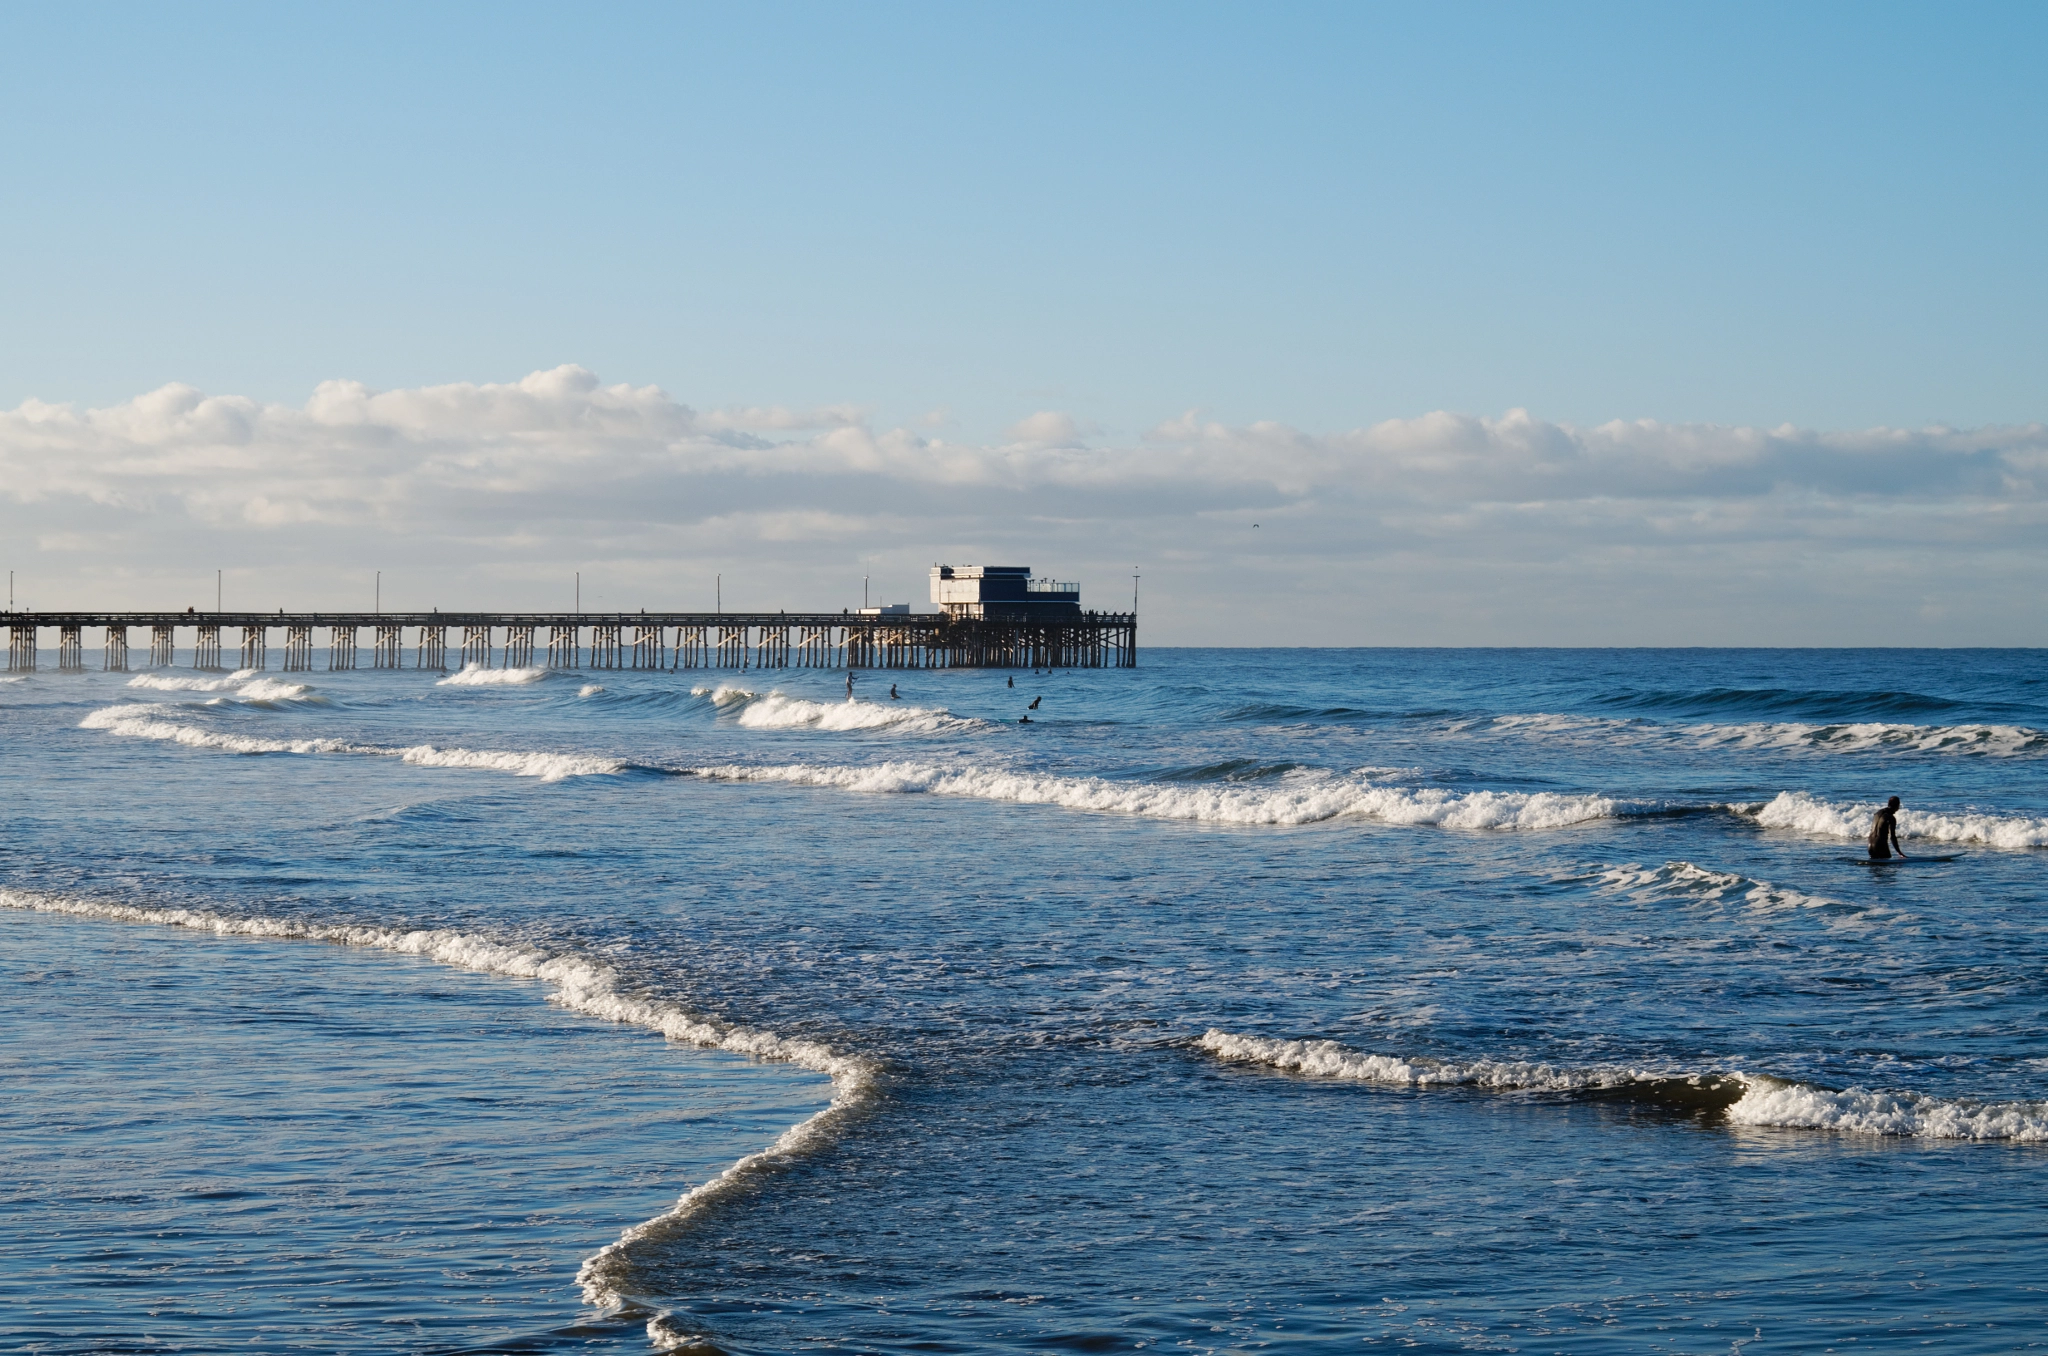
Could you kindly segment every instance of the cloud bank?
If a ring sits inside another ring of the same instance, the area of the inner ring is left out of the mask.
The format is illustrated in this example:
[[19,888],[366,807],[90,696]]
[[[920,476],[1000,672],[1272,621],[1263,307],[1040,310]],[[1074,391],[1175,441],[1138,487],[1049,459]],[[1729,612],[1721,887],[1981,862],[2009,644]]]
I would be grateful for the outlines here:
[[380,568],[388,607],[561,606],[580,569],[586,607],[706,607],[719,586],[729,607],[837,608],[857,599],[864,575],[891,601],[923,602],[923,571],[933,559],[1009,561],[1083,580],[1089,604],[1127,606],[1133,570],[1143,574],[1145,634],[1153,643],[1446,644],[1658,643],[2037,644],[2043,640],[2048,426],[1811,431],[1623,421],[1578,428],[1514,410],[1495,418],[1437,412],[1329,434],[1264,422],[1237,427],[1185,413],[1134,437],[1103,437],[1060,410],[1029,414],[998,444],[971,444],[873,425],[861,407],[696,410],[652,386],[609,385],[570,365],[511,382],[381,391],[331,380],[298,409],[171,385],[103,410],[31,401],[0,415],[0,532],[24,603],[37,607],[210,604],[214,568],[227,570],[230,607],[362,605]]

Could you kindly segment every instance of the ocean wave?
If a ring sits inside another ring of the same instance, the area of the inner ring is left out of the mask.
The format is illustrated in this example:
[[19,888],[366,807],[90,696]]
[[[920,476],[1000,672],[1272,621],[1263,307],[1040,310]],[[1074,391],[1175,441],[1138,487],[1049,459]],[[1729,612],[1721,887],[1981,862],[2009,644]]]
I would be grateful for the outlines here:
[[285,739],[253,736],[209,730],[167,719],[176,709],[157,704],[128,704],[93,710],[80,721],[79,728],[104,731],[117,736],[171,742],[191,747],[243,754],[270,754],[373,753],[381,751],[331,738]]
[[223,694],[208,698],[212,705],[229,701],[258,704],[325,700],[314,696],[312,685],[262,676],[260,670],[244,669],[219,678],[201,678],[155,673],[139,674],[128,681],[127,687],[157,691]]
[[[1921,839],[1944,843],[1976,843],[2011,849],[2048,846],[2048,819],[1964,813],[1933,813],[1906,808],[1901,810],[1897,821],[1901,839]],[[1744,807],[1763,827],[1792,830],[1813,835],[1861,842],[1866,837],[1878,806],[1874,803],[1839,804],[1822,800],[1803,792],[1782,792],[1763,806]]]
[[1327,1040],[1285,1040],[1235,1034],[1212,1028],[1197,1041],[1197,1048],[1217,1058],[1304,1075],[1407,1087],[1470,1087],[1488,1090],[1548,1092],[1575,1098],[1640,1101],[1723,1116],[1728,1124],[1902,1137],[2048,1142],[2048,1102],[1989,1102],[1855,1088],[1839,1090],[1742,1072],[1690,1072],[1615,1066],[1572,1067],[1542,1062],[1482,1059],[1465,1062],[1367,1053]]
[[137,674],[125,685],[132,688],[170,691],[214,692],[241,686],[259,677],[261,671],[256,669],[242,669],[218,678],[189,677],[158,672]]
[[1262,1065],[1292,1073],[1397,1086],[1472,1087],[1491,1090],[1617,1095],[1703,1110],[1726,1109],[1747,1093],[1747,1085],[1734,1076],[1715,1073],[1696,1074],[1618,1066],[1571,1067],[1543,1062],[1483,1059],[1465,1062],[1362,1052],[1329,1040],[1283,1040],[1235,1034],[1212,1028],[1197,1043],[1198,1048],[1224,1061]]
[[1966,702],[1909,691],[1879,690],[1714,687],[1701,689],[1621,689],[1595,699],[1600,706],[1624,709],[1717,712],[1733,710],[1763,714],[1803,716],[1822,721],[1851,721],[1876,717],[1930,714],[1964,710]]
[[576,776],[611,775],[626,771],[629,764],[619,759],[586,755],[541,752],[483,751],[421,745],[402,749],[375,751],[396,754],[404,762],[415,766],[491,770],[553,782]]
[[690,691],[692,696],[709,697],[715,705],[724,706],[732,703],[752,700],[757,694],[752,690],[728,684],[719,684],[715,686],[693,686]]
[[1623,803],[1604,796],[1401,788],[1320,771],[1293,772],[1261,784],[1127,782],[976,767],[948,767],[893,760],[873,766],[793,765],[769,766],[724,765],[689,769],[695,775],[729,781],[785,783],[875,793],[923,793],[1131,814],[1156,818],[1245,825],[1296,825],[1352,817],[1397,824],[1466,829],[1548,829],[1614,817],[1629,811]]
[[1483,729],[1546,739],[1634,744],[1677,743],[1692,747],[1798,751],[1835,754],[1894,753],[1927,753],[1997,757],[2030,757],[2048,754],[2048,732],[2021,725],[1977,724],[1933,725],[1875,722],[1826,724],[1790,722],[1668,725],[1641,718],[1598,717],[1555,713],[1520,713],[1463,721],[1450,726],[1451,732],[1468,734]]
[[764,696],[750,694],[721,698],[714,693],[714,700],[726,705],[743,701],[736,722],[749,729],[787,729],[804,728],[837,732],[887,729],[905,733],[932,733],[988,727],[985,721],[952,716],[947,710],[893,702],[864,701],[850,697],[843,701],[823,702],[789,696],[773,690]]
[[506,686],[531,684],[545,678],[549,670],[541,667],[506,668],[494,669],[472,662],[456,673],[438,680],[436,686]]
[[631,765],[617,758],[555,752],[474,750],[433,746],[385,747],[329,738],[277,738],[206,729],[166,718],[177,714],[175,708],[154,704],[127,704],[93,710],[80,721],[79,728],[104,731],[115,736],[146,739],[239,754],[342,754],[396,758],[414,766],[490,770],[552,782],[578,776],[618,774]]
[[1706,903],[1720,903],[1735,899],[1759,910],[1855,907],[1824,896],[1810,895],[1765,881],[1710,869],[1682,860],[1651,869],[1636,865],[1607,867],[1597,875],[1603,890],[1639,899],[1676,898]]
[[[415,930],[265,917],[239,917],[179,908],[157,909],[114,904],[0,888],[0,907],[189,929],[221,935],[324,942],[423,957],[460,969],[542,981],[554,985],[546,1001],[595,1018],[657,1031],[671,1041],[797,1065],[829,1076],[833,1089],[830,1105],[786,1130],[771,1147],[741,1159],[714,1177],[684,1193],[668,1211],[628,1229],[583,1262],[577,1279],[587,1303],[609,1311],[657,1308],[638,1296],[638,1255],[643,1244],[675,1238],[713,1206],[830,1139],[854,1110],[872,1102],[877,1093],[876,1070],[869,1061],[837,1052],[825,1044],[699,1016],[676,1005],[627,992],[613,969],[597,960],[453,930]],[[650,1338],[661,1338],[669,1315],[656,1312],[650,1320]]]
[[1827,1130],[1858,1134],[1958,1140],[2048,1142],[2048,1101],[2002,1103],[1940,1098],[1909,1092],[1874,1091],[1858,1088],[1835,1090],[1761,1076],[1750,1077],[1747,1093],[1726,1112],[1729,1123],[1750,1126]]
[[601,685],[593,684],[586,684],[579,688],[578,698],[588,698],[606,693],[607,689]]

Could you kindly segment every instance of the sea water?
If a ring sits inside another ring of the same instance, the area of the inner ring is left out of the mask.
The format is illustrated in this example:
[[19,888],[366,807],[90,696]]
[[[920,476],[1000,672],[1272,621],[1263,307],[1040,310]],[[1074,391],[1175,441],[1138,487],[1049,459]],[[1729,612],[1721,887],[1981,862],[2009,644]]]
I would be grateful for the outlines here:
[[[1337,1343],[1450,1351],[2010,1350],[2048,1343],[2048,926],[2048,667],[2039,651],[1144,651],[1135,671],[862,673],[812,671],[13,674],[0,685],[0,962],[6,965],[0,1338],[25,1350],[407,1349],[1242,1351]],[[1906,849],[1956,861],[1873,866],[1860,859],[1871,811],[1897,793]]]

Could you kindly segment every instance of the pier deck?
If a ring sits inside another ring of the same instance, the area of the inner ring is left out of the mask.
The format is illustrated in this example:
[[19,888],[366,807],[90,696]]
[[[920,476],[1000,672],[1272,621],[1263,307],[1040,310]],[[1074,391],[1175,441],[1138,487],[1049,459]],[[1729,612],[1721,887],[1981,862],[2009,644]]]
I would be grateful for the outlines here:
[[[276,612],[0,612],[0,626],[9,632],[8,671],[35,671],[40,631],[56,631],[59,672],[86,670],[86,630],[101,631],[98,669],[171,668],[182,647],[192,668],[204,671],[267,668],[271,632],[283,632],[282,669],[288,671],[465,667],[676,670],[712,669],[847,668],[855,669],[1136,667],[1136,613],[1088,613],[1056,620],[961,618],[940,613],[878,616],[841,613],[431,613]],[[131,657],[129,632],[147,633],[146,651]],[[325,664],[316,663],[316,631],[326,632]],[[358,647],[366,630],[372,643]]]

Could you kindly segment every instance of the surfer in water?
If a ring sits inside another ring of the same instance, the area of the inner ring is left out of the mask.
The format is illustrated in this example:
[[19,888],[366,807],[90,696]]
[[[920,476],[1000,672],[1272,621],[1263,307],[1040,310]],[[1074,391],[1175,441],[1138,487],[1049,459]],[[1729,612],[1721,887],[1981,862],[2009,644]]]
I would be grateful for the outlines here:
[[1871,860],[1889,860],[1894,854],[1901,859],[1907,858],[1898,838],[1897,817],[1901,804],[1899,796],[1892,796],[1884,807],[1877,811],[1868,837],[1868,854]]

